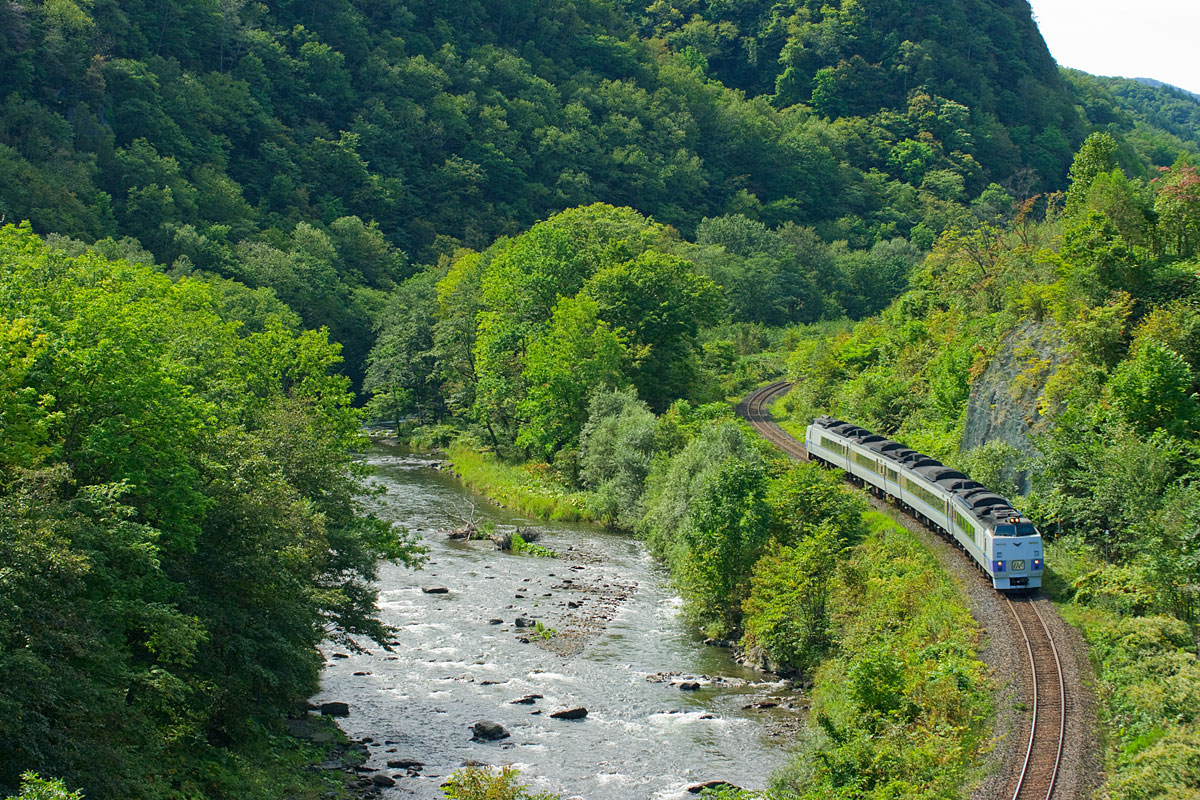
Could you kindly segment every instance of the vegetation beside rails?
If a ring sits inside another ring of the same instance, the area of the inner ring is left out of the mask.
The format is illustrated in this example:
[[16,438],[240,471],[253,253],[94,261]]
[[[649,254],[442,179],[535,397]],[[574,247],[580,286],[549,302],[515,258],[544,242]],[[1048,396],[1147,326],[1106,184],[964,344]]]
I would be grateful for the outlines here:
[[1046,561],[1055,571],[1046,586],[1064,619],[1079,630],[1088,643],[1095,672],[1100,718],[1103,727],[1105,783],[1099,796],[1126,798],[1192,797],[1200,787],[1200,665],[1197,659],[1195,637],[1186,622],[1163,612],[1165,599],[1145,567],[1106,564],[1096,551],[1075,537],[1046,543]]
[[810,728],[796,760],[774,779],[775,789],[802,798],[956,797],[974,772],[992,710],[985,667],[975,654],[978,629],[959,590],[928,549],[910,533],[877,511],[865,514],[869,532],[840,571],[829,600],[836,638],[834,653],[815,672]]
[[447,456],[458,476],[471,488],[497,503],[506,507],[537,518],[568,521],[594,521],[585,506],[586,493],[572,490],[558,482],[550,473],[548,465],[532,463],[507,463],[493,454],[478,451],[464,443],[454,443],[447,450]]

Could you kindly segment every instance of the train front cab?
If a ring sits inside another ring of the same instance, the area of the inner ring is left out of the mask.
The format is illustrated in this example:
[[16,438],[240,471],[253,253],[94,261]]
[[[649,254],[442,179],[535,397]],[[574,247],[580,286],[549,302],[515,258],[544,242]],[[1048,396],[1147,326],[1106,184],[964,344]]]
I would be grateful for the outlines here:
[[[1041,537],[1029,521],[998,523],[990,534],[990,570],[995,588],[999,590],[1019,590],[1040,588],[1044,569],[1043,545]],[[1022,529],[1018,535],[1011,535],[1008,530],[1015,530],[1018,526],[1033,531],[1032,536]]]

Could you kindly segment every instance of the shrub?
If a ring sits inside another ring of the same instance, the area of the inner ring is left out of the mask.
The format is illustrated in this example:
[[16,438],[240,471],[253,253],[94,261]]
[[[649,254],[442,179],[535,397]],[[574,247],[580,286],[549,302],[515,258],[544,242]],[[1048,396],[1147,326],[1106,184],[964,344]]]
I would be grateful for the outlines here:
[[559,800],[559,796],[551,793],[531,792],[527,786],[517,782],[520,773],[515,769],[507,766],[499,768],[468,766],[452,774],[443,788],[444,796],[453,800]]

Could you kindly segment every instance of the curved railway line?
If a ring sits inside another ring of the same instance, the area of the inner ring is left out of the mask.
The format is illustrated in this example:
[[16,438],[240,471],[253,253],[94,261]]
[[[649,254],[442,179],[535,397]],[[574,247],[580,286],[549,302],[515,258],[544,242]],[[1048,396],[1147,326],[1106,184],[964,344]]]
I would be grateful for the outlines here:
[[[1012,800],[1051,800],[1055,792],[1063,751],[1069,703],[1058,650],[1038,606],[1041,601],[1032,596],[1003,594],[1025,647],[1029,666],[1029,683],[1032,705],[1023,759],[1011,796]],[[790,457],[799,460],[809,460],[805,445],[779,427],[770,414],[769,405],[789,390],[793,384],[786,381],[777,381],[754,390],[738,405],[737,412],[753,426],[757,432]]]

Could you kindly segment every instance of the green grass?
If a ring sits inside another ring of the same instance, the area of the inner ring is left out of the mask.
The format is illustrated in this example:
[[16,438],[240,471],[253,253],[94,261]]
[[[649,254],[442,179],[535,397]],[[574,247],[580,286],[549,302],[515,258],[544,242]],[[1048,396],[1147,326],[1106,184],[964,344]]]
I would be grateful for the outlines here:
[[1163,605],[1153,586],[1136,567],[1106,565],[1097,552],[1077,539],[1046,541],[1046,565],[1056,573],[1044,583],[1063,619],[1079,630],[1088,644],[1095,673],[1106,781],[1098,796],[1120,798],[1197,797],[1200,793],[1200,663],[1195,654],[1196,645],[1186,624],[1173,617],[1152,612]]
[[986,668],[976,655],[978,631],[961,591],[917,538],[881,513],[867,512],[869,534],[849,558],[830,597],[835,633],[835,651],[815,672],[810,726],[795,762],[774,778],[775,787],[801,798],[950,798],[960,796],[965,785],[975,777],[990,726],[992,703]]
[[500,505],[536,518],[570,521],[595,521],[587,511],[584,492],[573,491],[552,478],[545,464],[516,464],[503,461],[492,454],[480,452],[459,444],[453,444],[447,450],[447,456],[455,471],[466,485]]

